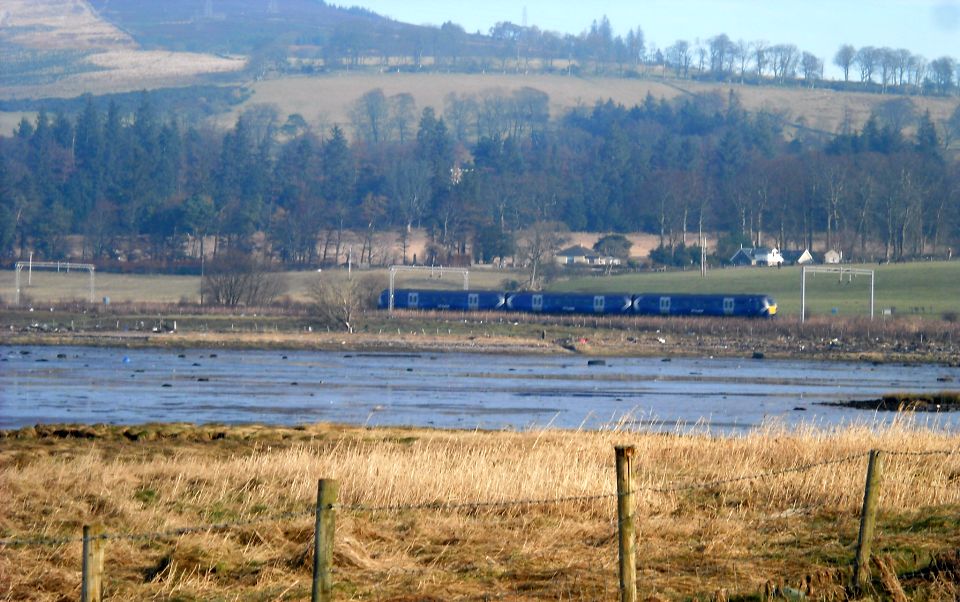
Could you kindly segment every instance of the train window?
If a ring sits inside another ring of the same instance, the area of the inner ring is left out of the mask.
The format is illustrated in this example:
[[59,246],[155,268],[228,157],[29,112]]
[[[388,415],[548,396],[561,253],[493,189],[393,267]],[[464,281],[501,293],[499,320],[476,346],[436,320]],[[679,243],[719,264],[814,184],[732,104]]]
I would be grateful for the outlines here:
[[605,296],[594,296],[593,301],[593,306],[594,312],[601,313],[605,310]]
[[731,315],[734,313],[735,299],[727,297],[723,299],[723,313],[726,315]]
[[543,295],[532,295],[532,311],[542,311],[543,307]]
[[471,310],[477,310],[479,306],[479,294],[468,294],[468,308]]
[[408,308],[414,309],[418,307],[419,293],[415,292],[410,292],[412,293],[408,293]]
[[671,297],[660,297],[659,301],[660,309],[660,314],[669,314],[671,305]]

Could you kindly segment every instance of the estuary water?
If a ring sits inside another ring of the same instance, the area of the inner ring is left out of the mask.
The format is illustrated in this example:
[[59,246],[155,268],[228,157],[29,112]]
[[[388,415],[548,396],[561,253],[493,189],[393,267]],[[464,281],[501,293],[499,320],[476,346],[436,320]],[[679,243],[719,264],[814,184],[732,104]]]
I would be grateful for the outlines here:
[[[139,350],[112,348],[0,346],[0,428],[7,429],[40,423],[133,423],[160,422],[297,424],[323,421],[352,424],[429,426],[462,429],[521,429],[548,425],[560,428],[603,428],[622,420],[668,429],[694,425],[717,432],[743,431],[775,420],[791,425],[812,423],[824,427],[851,422],[887,422],[894,415],[826,406],[819,403],[872,398],[894,391],[934,391],[958,387],[960,369],[941,366],[739,359],[651,358],[606,358],[600,361],[578,356],[529,356],[451,353],[391,354],[311,351]],[[960,431],[960,415],[923,415],[941,428]]]

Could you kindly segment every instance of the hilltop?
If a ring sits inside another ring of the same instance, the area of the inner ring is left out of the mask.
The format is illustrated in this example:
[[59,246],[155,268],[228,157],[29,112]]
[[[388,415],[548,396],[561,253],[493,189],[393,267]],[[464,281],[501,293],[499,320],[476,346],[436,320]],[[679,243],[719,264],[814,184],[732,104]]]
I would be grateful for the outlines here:
[[[782,116],[788,137],[804,132],[832,134],[842,128],[861,128],[871,113],[904,113],[909,130],[914,116],[929,110],[935,123],[945,124],[956,108],[956,99],[908,84],[884,86],[890,93],[880,95],[872,80],[860,85],[806,78],[777,82],[742,74],[702,72],[681,78],[669,58],[629,61],[595,46],[614,48],[638,38],[598,40],[596,32],[567,36],[504,23],[488,35],[470,34],[451,22],[439,28],[401,23],[363,9],[338,7],[318,0],[172,0],[158,4],[133,0],[9,0],[0,14],[0,43],[7,64],[0,78],[0,132],[9,132],[24,115],[29,117],[42,106],[55,111],[77,112],[83,105],[58,102],[90,92],[93,96],[175,88],[168,96],[181,96],[198,107],[185,110],[190,116],[216,116],[220,125],[232,125],[237,115],[253,105],[266,104],[276,109],[281,121],[296,113],[314,127],[349,124],[351,107],[363,93],[381,87],[388,96],[411,93],[419,109],[428,106],[443,110],[445,97],[452,93],[482,95],[533,88],[549,95],[551,116],[556,118],[572,108],[610,99],[631,107],[649,94],[660,100],[713,92],[726,96],[734,90],[747,110],[764,110]],[[559,41],[577,51],[571,54],[550,50]],[[211,85],[225,88],[217,100],[211,102]]]

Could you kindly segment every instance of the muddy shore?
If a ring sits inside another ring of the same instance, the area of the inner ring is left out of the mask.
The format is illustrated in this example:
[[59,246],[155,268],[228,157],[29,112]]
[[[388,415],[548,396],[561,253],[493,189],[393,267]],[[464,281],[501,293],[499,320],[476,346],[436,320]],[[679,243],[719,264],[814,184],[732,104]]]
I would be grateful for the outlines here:
[[752,332],[710,332],[700,328],[677,328],[675,323],[671,328],[648,330],[623,330],[583,327],[567,332],[552,326],[545,327],[537,337],[521,331],[515,334],[485,331],[481,327],[469,332],[431,332],[425,328],[414,329],[400,328],[400,332],[268,332],[193,332],[184,330],[157,332],[101,331],[62,331],[46,332],[35,329],[6,329],[0,333],[0,345],[66,345],[138,348],[184,348],[331,350],[373,352],[473,352],[503,354],[577,354],[601,357],[737,357],[808,360],[925,363],[960,366],[960,343],[917,335],[872,336],[841,333],[836,336],[824,335],[816,330],[794,333],[756,329]]
[[376,352],[474,352],[504,354],[578,354],[603,357],[736,357],[809,360],[926,363],[960,365],[960,322],[912,318],[882,319],[814,317],[802,325],[794,319],[780,318],[767,320],[698,318],[466,314],[447,312],[396,312],[393,316],[370,310],[354,321],[355,331],[351,333],[322,322],[303,307],[273,307],[230,312],[223,308],[207,308],[203,311],[174,305],[131,305],[103,307],[80,304],[53,306],[48,312],[10,308],[0,309],[0,345],[72,345],[141,348],[191,348],[332,350]]

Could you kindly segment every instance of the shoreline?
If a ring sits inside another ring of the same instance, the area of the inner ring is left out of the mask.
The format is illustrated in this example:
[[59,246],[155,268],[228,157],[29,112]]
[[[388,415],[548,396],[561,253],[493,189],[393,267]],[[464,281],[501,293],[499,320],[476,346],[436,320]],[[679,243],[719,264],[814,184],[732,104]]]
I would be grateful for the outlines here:
[[78,346],[159,349],[205,349],[372,352],[377,353],[479,353],[525,355],[578,355],[588,357],[670,357],[771,359],[834,362],[857,362],[943,365],[954,367],[960,365],[960,349],[956,345],[905,348],[900,345],[876,345],[872,350],[857,344],[838,344],[837,339],[798,342],[768,335],[724,337],[691,331],[668,334],[642,332],[620,333],[586,329],[580,337],[536,338],[520,335],[498,335],[434,334],[423,329],[399,334],[328,332],[132,332],[111,331],[89,332],[0,332],[0,346]]

